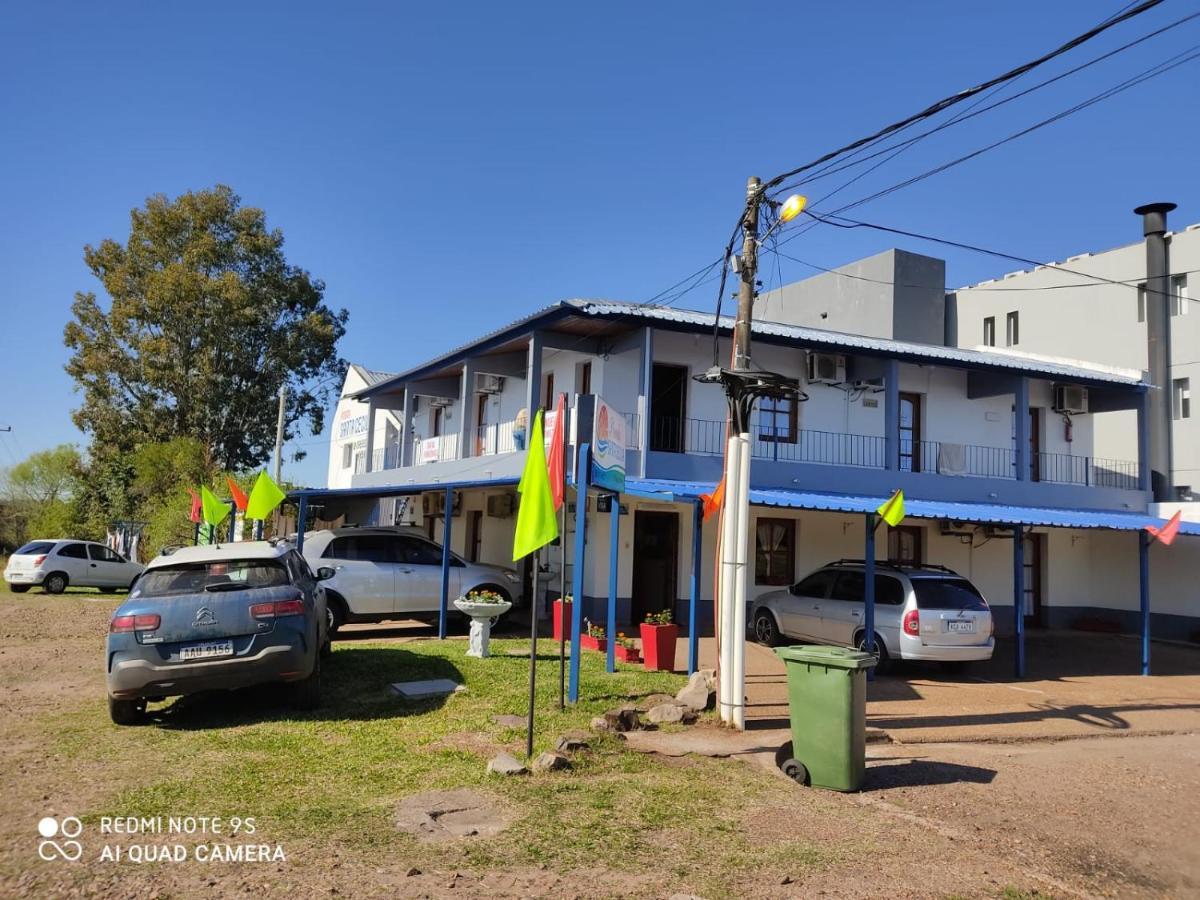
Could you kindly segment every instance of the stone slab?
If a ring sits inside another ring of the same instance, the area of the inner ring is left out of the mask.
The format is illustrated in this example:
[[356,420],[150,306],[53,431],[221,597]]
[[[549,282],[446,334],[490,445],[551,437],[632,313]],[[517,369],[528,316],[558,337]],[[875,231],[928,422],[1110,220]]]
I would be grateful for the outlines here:
[[467,690],[464,686],[449,679],[432,679],[394,683],[390,686],[392,691],[404,699],[412,701],[441,697]]

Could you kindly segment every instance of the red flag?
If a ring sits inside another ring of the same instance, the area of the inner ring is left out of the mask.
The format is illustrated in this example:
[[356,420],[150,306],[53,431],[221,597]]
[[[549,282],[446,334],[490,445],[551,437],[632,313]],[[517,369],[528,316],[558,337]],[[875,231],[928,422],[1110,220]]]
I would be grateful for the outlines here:
[[699,496],[703,503],[703,513],[702,518],[705,522],[716,512],[720,509],[723,504],[725,488],[725,480],[723,477],[711,494],[703,494]]
[[235,502],[237,510],[243,512],[247,509],[248,497],[231,478],[227,476],[227,483],[230,489],[232,498]]
[[195,490],[188,488],[188,492],[191,496],[192,503],[190,513],[190,521],[198,524],[201,520],[201,512],[202,506],[201,499]]
[[560,392],[555,411],[555,420],[547,449],[548,457],[548,474],[553,502],[553,507],[556,512],[561,509],[564,501],[565,491],[565,394]]
[[1176,512],[1172,518],[1161,528],[1151,525],[1145,526],[1145,530],[1164,545],[1169,546],[1173,541],[1180,528],[1182,510]]

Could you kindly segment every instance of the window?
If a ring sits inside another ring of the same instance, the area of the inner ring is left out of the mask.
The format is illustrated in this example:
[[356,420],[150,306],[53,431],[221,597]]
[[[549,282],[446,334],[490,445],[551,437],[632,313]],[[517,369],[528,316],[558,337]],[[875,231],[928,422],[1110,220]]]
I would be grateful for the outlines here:
[[435,406],[432,411],[432,430],[431,437],[439,437],[444,433],[445,419],[445,408],[441,406]]
[[1145,283],[1140,283],[1137,288],[1137,322],[1144,323],[1146,319],[1146,311],[1147,287]]
[[58,550],[57,556],[79,559],[86,559],[87,555],[85,545],[78,543],[66,544]]
[[865,576],[863,572],[850,571],[839,574],[830,598],[846,602],[864,602],[865,590]]
[[1190,418],[1190,378],[1173,379],[1172,404],[1173,418],[1177,420]]
[[324,558],[381,563],[395,562],[394,538],[384,535],[361,535],[335,538],[327,548],[323,555]]
[[591,385],[592,365],[590,361],[581,364],[580,372],[578,393],[587,395],[591,393]]
[[1188,286],[1187,275],[1178,275],[1170,278],[1171,314],[1175,316],[1188,314],[1190,303],[1188,292]]
[[1006,345],[1011,347],[1019,344],[1019,313],[1015,311],[1007,313],[1006,322]]
[[406,564],[417,565],[441,566],[441,548],[428,542],[412,537],[399,537],[396,543],[397,560]]
[[755,583],[761,585],[790,585],[794,576],[795,560],[795,520],[789,519],[759,518],[757,522],[756,533]]
[[759,403],[759,426],[758,441],[796,443],[798,427],[798,404],[794,398],[762,398]]
[[90,556],[93,561],[100,561],[114,563],[122,563],[126,561],[123,558],[108,548],[104,546],[96,544],[89,544],[87,548]]
[[555,381],[554,372],[548,372],[545,377],[545,389],[542,396],[541,408],[544,410],[550,410],[554,408],[555,401],[554,397]]
[[923,529],[919,526],[906,526],[902,525],[888,530],[888,561],[900,565],[919,566],[922,561],[922,547]]
[[921,472],[922,441],[921,428],[922,408],[922,399],[920,394],[904,392],[900,394],[899,417],[899,447],[900,453],[899,466],[902,471]]
[[983,319],[983,346],[995,347],[996,333],[995,329],[996,323],[994,316],[990,316]]
[[35,541],[25,545],[18,549],[14,555],[47,555],[52,551],[55,545],[54,542],[42,541]]
[[281,561],[272,559],[234,560],[162,567],[147,569],[138,580],[136,587],[137,596],[145,597],[175,594],[225,591],[286,586],[290,582],[289,573]]
[[912,582],[919,609],[962,610],[984,611],[988,609],[987,604],[974,586],[965,579],[923,578],[914,578]]
[[895,578],[882,575],[875,575],[875,597],[877,604],[896,606],[904,605],[904,592],[900,582]]
[[350,468],[353,462],[353,443],[345,443],[342,448],[342,469]]
[[836,573],[824,569],[809,576],[791,589],[792,595],[819,598],[825,598],[828,594]]

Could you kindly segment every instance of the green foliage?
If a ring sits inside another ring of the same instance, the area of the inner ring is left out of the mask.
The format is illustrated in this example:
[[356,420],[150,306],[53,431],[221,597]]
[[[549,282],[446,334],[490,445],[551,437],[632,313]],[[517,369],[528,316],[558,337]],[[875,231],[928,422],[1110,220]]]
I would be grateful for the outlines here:
[[64,444],[51,449],[37,452],[5,472],[2,479],[3,507],[0,511],[0,545],[14,549],[31,537],[87,536],[80,530],[80,488],[84,471],[84,462],[75,446]]
[[229,187],[219,185],[213,189],[186,193],[173,200],[157,194],[131,213],[131,232],[125,244],[109,239],[85,248],[85,261],[112,301],[105,311],[93,293],[77,293],[63,339],[73,353],[66,368],[83,393],[83,404],[72,414],[77,425],[94,437],[93,452],[100,458],[133,451],[143,443],[168,444],[181,436],[198,441],[215,464],[237,472],[260,464],[274,446],[279,386],[288,384],[287,437],[305,420],[318,435],[330,392],[340,382],[346,364],[335,353],[349,314],[323,304],[324,283],[284,259],[282,232],[267,228],[263,210],[245,206]]

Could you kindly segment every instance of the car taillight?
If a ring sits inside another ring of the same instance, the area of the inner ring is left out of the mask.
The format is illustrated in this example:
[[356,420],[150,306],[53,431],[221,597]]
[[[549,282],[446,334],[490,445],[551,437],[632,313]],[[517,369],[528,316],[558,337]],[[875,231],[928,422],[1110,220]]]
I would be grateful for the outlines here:
[[161,617],[156,614],[142,614],[138,615],[125,615],[114,617],[110,624],[110,633],[128,633],[136,631],[152,631],[158,629],[161,623]]
[[36,556],[33,562],[34,567],[41,566],[47,558],[46,554]]
[[911,609],[904,614],[902,622],[903,631],[907,634],[912,635],[919,635],[920,631],[919,612],[917,609]]
[[274,618],[292,615],[301,615],[304,611],[304,606],[301,598],[260,603],[251,605],[250,610],[251,615],[256,618]]

